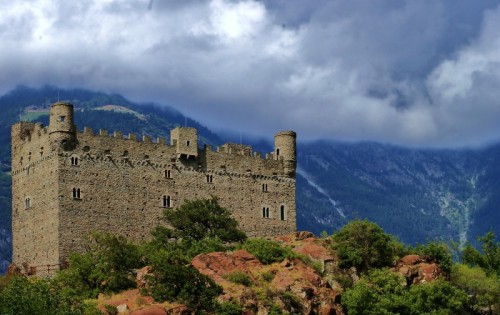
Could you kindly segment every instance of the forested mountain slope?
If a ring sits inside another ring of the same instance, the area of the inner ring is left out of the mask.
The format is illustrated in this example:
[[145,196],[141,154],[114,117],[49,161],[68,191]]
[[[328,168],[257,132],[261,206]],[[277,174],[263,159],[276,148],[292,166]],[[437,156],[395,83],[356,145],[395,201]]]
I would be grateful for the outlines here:
[[[478,150],[429,150],[404,148],[374,143],[338,143],[329,141],[301,142],[298,134],[297,213],[298,230],[308,230],[318,234],[324,230],[330,233],[354,218],[368,218],[407,243],[423,242],[437,238],[464,242],[491,230],[500,236],[500,145]],[[48,111],[51,104],[59,99],[71,101],[75,106],[77,127],[81,130],[84,126],[111,131],[169,137],[169,129],[184,124],[198,128],[201,143],[220,145],[232,137],[225,135],[218,136],[199,123],[188,118],[170,107],[132,103],[121,96],[82,90],[60,90],[51,86],[38,89],[20,88],[0,97],[0,183],[0,273],[4,271],[11,256],[10,126],[20,119],[48,123]],[[257,151],[268,152],[272,149],[271,138],[268,144],[260,141],[253,144]]]

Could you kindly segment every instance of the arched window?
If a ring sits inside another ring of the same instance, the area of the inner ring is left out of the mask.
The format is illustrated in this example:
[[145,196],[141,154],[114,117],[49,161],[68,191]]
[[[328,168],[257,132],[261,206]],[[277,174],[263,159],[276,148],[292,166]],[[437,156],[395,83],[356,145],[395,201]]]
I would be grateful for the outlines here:
[[266,183],[262,184],[262,192],[268,192],[268,185],[269,184]]
[[206,182],[209,183],[213,183],[213,175],[206,175]]

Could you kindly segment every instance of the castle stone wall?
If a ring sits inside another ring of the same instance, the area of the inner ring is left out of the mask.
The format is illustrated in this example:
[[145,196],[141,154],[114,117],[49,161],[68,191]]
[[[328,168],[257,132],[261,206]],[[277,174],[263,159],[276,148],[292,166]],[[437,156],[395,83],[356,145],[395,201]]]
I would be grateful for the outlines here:
[[[291,232],[296,230],[295,187],[294,169],[290,177],[290,160],[295,158],[295,138],[283,138],[286,145],[290,146],[287,155],[280,157],[270,153],[265,159],[253,153],[250,146],[227,144],[217,148],[207,146],[203,149],[197,148],[196,129],[178,127],[172,131],[172,143],[167,145],[162,137],[153,141],[148,137],[139,138],[135,135],[123,135],[118,132],[109,133],[103,129],[95,132],[88,128],[76,133],[71,121],[65,121],[64,128],[42,128],[29,123],[15,124],[12,129],[13,159],[13,210],[23,213],[13,216],[14,252],[14,262],[35,265],[64,262],[72,251],[81,251],[85,236],[96,230],[120,234],[134,240],[147,240],[153,228],[162,222],[163,211],[173,211],[187,199],[217,197],[221,205],[229,209],[244,231],[250,236],[272,236]],[[44,156],[39,156],[34,174],[26,175],[23,162],[14,165],[14,161],[41,148],[48,148]],[[72,107],[66,110],[59,104],[52,107],[58,111],[54,119],[60,125],[60,116],[72,117]],[[33,210],[24,210],[22,206],[26,195],[33,196]],[[34,137],[22,139],[21,134],[41,134]]]

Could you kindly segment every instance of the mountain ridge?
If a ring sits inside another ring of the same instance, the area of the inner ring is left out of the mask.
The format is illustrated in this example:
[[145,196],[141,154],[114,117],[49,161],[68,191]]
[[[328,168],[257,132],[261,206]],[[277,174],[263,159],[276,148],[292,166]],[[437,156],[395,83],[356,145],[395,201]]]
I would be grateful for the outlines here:
[[[311,231],[318,235],[324,230],[331,232],[354,218],[367,218],[377,223],[387,231],[398,236],[404,242],[413,244],[436,239],[448,242],[452,241],[461,242],[470,241],[490,230],[500,235],[500,215],[497,210],[500,204],[500,166],[496,161],[500,161],[500,143],[477,149],[416,149],[372,142],[351,143],[329,140],[302,142],[299,135],[298,149],[297,196],[297,213],[298,229]],[[0,106],[5,114],[0,119],[0,236],[0,273],[5,270],[6,265],[11,255],[10,222],[11,193],[10,188],[10,126],[18,120],[25,108],[31,106],[47,107],[59,98],[71,101],[75,104],[77,126],[81,130],[84,126],[99,129],[167,137],[170,128],[186,124],[197,128],[200,136],[200,143],[207,143],[215,146],[235,139],[235,135],[214,133],[203,125],[185,116],[175,109],[154,104],[136,104],[119,95],[75,89],[67,90],[47,86],[37,89],[21,87],[0,97]],[[272,147],[271,143],[244,134],[245,143],[250,144],[262,152],[269,152]],[[93,110],[99,107],[114,104],[135,112],[105,110]],[[49,116],[42,114],[32,119],[47,125]]]

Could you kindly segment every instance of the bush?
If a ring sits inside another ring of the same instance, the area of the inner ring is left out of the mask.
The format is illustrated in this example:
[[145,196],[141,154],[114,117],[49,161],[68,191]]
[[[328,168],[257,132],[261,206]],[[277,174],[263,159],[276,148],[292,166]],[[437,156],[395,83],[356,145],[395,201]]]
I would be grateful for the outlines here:
[[333,244],[332,247],[336,250],[340,260],[340,268],[347,268],[354,267],[360,272],[365,272],[372,268],[380,268],[390,266],[394,263],[396,257],[403,247],[400,243],[393,239],[390,235],[385,233],[379,226],[367,220],[355,220],[350,222],[339,231],[332,235]]
[[232,300],[228,302],[224,302],[218,305],[217,307],[216,314],[219,315],[238,315],[243,314],[244,308]]
[[152,269],[152,274],[148,278],[148,286],[143,292],[151,296],[157,301],[179,301],[187,305],[196,310],[213,311],[217,304],[215,299],[223,290],[208,277],[198,272],[195,268],[191,266],[188,260],[184,257],[175,253],[164,250],[161,250],[150,256]]
[[263,238],[255,238],[249,239],[241,246],[250,253],[257,257],[263,264],[270,264],[276,262],[280,262],[287,258],[289,259],[293,258],[297,258],[300,256],[290,249],[291,248],[283,247],[280,243],[273,241],[267,240]]
[[414,285],[408,288],[405,284],[406,282],[402,276],[387,270],[372,270],[361,278],[356,284],[343,295],[343,304],[346,308],[349,315],[403,314],[410,315],[439,314],[448,315],[460,314],[466,303],[466,294],[462,291],[454,287],[447,282],[440,280],[429,283]]
[[482,268],[478,267],[471,267],[461,264],[455,264],[452,269],[451,276],[451,283],[463,290],[469,295],[468,304],[471,309],[476,312],[480,311],[482,309],[489,309],[491,314],[493,309],[500,309],[500,291],[499,280],[495,273],[488,276]]
[[12,278],[10,282],[0,291],[0,314],[7,315],[29,314],[48,315],[84,314],[86,307],[82,299],[75,299],[64,294],[61,288],[54,281],[34,278],[29,279],[22,276],[17,276]]
[[252,283],[252,279],[251,281],[250,276],[243,272],[239,272],[235,271],[237,272],[233,272],[226,275],[225,276],[224,278],[231,282],[238,284],[240,284],[247,287],[251,285]]
[[86,250],[83,254],[74,253],[69,256],[69,267],[59,272],[56,278],[65,289],[68,294],[88,298],[95,298],[101,292],[115,292],[135,286],[135,282],[131,276],[134,269],[140,267],[140,257],[138,247],[128,242],[127,239],[121,236],[115,236],[108,233],[102,233],[94,232],[89,239]]

